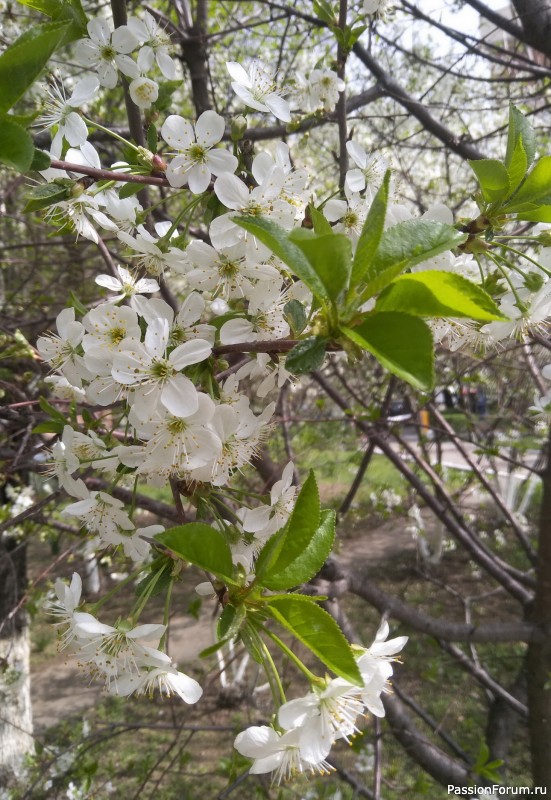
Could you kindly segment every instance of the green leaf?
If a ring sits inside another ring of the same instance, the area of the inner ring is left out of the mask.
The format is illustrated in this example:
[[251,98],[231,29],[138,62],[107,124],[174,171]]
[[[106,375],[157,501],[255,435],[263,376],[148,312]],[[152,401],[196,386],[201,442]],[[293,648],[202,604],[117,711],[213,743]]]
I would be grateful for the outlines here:
[[522,211],[516,213],[516,218],[519,220],[523,220],[535,222],[542,222],[551,223],[551,205],[542,205],[534,209]]
[[202,650],[199,654],[199,658],[206,658],[215,653],[225,645],[229,642],[229,637],[224,639],[220,640],[206,648]]
[[306,326],[307,322],[306,312],[303,304],[294,298],[285,304],[283,310],[284,315],[291,328],[292,332],[296,335],[300,334]]
[[499,202],[507,197],[510,189],[510,184],[508,172],[504,164],[497,160],[493,159],[481,159],[477,160],[469,160],[469,163],[478,180],[484,199],[489,203]]
[[332,233],[333,230],[331,225],[323,214],[311,204],[307,207],[307,212],[312,222],[314,232],[318,235],[322,235]]
[[127,182],[122,187],[119,191],[119,198],[124,199],[137,194],[143,189],[143,184]]
[[0,57],[0,112],[8,111],[33,83],[39,76],[53,53],[62,41],[69,28],[69,22],[34,25],[19,37]]
[[516,210],[522,211],[525,204],[547,205],[551,205],[551,156],[545,156],[539,160],[516,192],[502,209],[510,213]]
[[41,396],[39,399],[39,403],[41,410],[54,420],[61,422],[64,426],[68,422],[66,417],[57,409],[48,402],[45,397]]
[[48,169],[51,165],[51,159],[50,154],[46,152],[35,147],[32,161],[30,167],[31,170],[35,171],[39,171]]
[[297,530],[293,533],[288,532],[285,541],[285,546],[271,569],[266,572],[262,579],[262,584],[267,588],[273,590],[282,590],[289,589],[309,581],[319,572],[332,550],[335,534],[335,524],[336,516],[334,510],[326,510],[321,513],[321,524],[311,535],[309,530],[305,528]]
[[358,241],[354,258],[351,277],[351,288],[355,287],[364,277],[378,248],[383,234],[388,200],[388,191],[391,172],[387,169],[383,182],[376,195],[371,205]]
[[246,610],[243,605],[236,607],[231,604],[227,604],[218,620],[217,627],[217,638],[225,640],[235,638],[246,617]]
[[528,162],[522,140],[519,139],[516,145],[508,170],[509,181],[510,187],[508,195],[513,193],[524,179],[528,168]]
[[376,253],[364,276],[367,285],[360,297],[360,304],[378,293],[402,271],[435,256],[464,242],[468,236],[448,224],[425,220],[408,220],[390,227],[383,233]]
[[[335,302],[348,287],[352,265],[351,241],[343,234],[335,233],[331,230],[328,234],[295,237],[295,231],[289,235],[290,240],[296,243],[305,255],[322,282],[329,297]],[[299,233],[304,229],[298,229]]]
[[342,327],[342,332],[352,341],[375,356],[379,362],[392,373],[401,378],[420,390],[427,391],[433,387],[433,344],[431,332],[425,322],[418,318],[407,314],[395,312],[381,312],[369,315],[360,325],[352,329]]
[[0,162],[17,171],[23,173],[27,172],[30,168],[32,163],[35,150],[32,139],[24,128],[10,120],[9,116],[0,116]]
[[195,522],[171,528],[162,533],[157,534],[154,538],[185,560],[211,573],[225,582],[234,584],[232,556],[228,543],[220,532],[203,523]]
[[480,321],[502,320],[506,318],[488,294],[475,284],[461,276],[445,271],[430,270],[422,272],[399,276],[380,294],[375,307],[375,311],[397,311],[416,316],[429,317],[465,317]]
[[320,524],[320,508],[319,493],[314,473],[310,472],[299,493],[292,513],[286,525],[272,536],[264,546],[260,552],[256,562],[255,573],[260,580],[266,572],[270,570],[278,560],[283,548],[293,536],[312,536]]
[[310,372],[320,368],[324,362],[327,339],[315,336],[304,339],[292,348],[288,354],[285,361],[285,368],[293,374],[302,374]]
[[81,37],[86,36],[87,32],[86,28],[87,18],[85,13],[79,0],[18,0],[21,4],[41,12],[52,18],[53,21],[69,23],[66,35],[63,40],[63,43],[67,43]]
[[514,170],[515,153],[518,149],[519,142],[521,143],[527,163],[527,167],[530,166],[534,159],[536,148],[536,140],[534,131],[527,118],[511,103],[509,109],[509,118],[507,148],[505,159],[505,165],[511,175],[511,167]]
[[33,434],[48,433],[53,433],[61,435],[63,433],[64,423],[60,422],[49,421],[47,422],[40,423],[33,428],[32,431]]
[[237,217],[232,219],[247,231],[251,233],[270,249],[279,258],[286,264],[299,279],[303,281],[316,297],[324,301],[330,301],[330,297],[325,286],[315,270],[300,248],[290,240],[286,231],[271,220],[263,218]]
[[153,153],[157,153],[158,142],[158,138],[157,129],[154,123],[151,123],[147,130],[147,145],[149,150]]
[[297,595],[288,595],[284,597],[266,598],[268,604],[266,609],[279,623],[317,656],[325,666],[337,675],[356,685],[363,686],[364,683],[349,643],[332,617],[308,597]]
[[56,183],[49,183],[47,184],[40,184],[32,188],[26,195],[26,203],[23,210],[27,213],[43,209],[49,206],[62,201],[68,198],[70,191],[68,186],[60,185]]

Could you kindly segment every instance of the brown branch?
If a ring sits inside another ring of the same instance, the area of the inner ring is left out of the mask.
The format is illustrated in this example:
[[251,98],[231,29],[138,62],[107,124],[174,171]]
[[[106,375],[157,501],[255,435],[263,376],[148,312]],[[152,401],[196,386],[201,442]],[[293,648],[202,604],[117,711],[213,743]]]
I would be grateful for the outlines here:
[[139,175],[117,172],[89,167],[60,160],[51,160],[51,167],[59,169],[89,176],[97,180],[104,180],[118,182],[134,183],[148,185],[170,187],[170,184],[166,178],[154,176]]

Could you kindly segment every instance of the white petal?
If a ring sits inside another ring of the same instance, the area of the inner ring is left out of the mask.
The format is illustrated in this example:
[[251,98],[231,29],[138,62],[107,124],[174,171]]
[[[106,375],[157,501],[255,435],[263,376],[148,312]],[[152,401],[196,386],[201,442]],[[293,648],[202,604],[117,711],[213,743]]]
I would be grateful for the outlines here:
[[133,79],[139,77],[140,73],[137,65],[135,61],[127,55],[115,55],[115,62],[119,70],[125,75]]
[[353,141],[348,141],[346,145],[347,152],[357,166],[362,169],[365,168],[367,161],[367,157],[364,148],[357,143]]
[[176,75],[176,62],[165,52],[159,50],[156,55],[157,64],[162,73],[167,80],[173,80]]
[[365,190],[366,182],[365,176],[361,170],[357,169],[352,169],[347,171],[345,180],[347,188],[353,193],[361,192],[364,188]]
[[274,93],[268,95],[265,99],[265,103],[274,116],[284,122],[291,122],[291,116],[289,103],[278,95]]
[[211,110],[207,110],[201,114],[196,123],[195,129],[197,142],[204,146],[209,147],[221,141],[225,128],[224,118],[219,115],[215,112]]
[[99,79],[94,75],[89,75],[79,81],[74,88],[72,93],[67,102],[72,107],[79,107],[93,98],[99,88]]
[[193,194],[201,194],[206,191],[210,182],[211,176],[210,170],[206,164],[194,164],[187,176],[188,185],[190,190]]
[[226,66],[229,73],[232,78],[239,83],[246,87],[251,88],[252,85],[249,76],[243,67],[237,62],[226,62]]
[[125,24],[115,29],[112,35],[111,40],[112,45],[117,52],[120,53],[127,54],[131,52],[139,45],[137,40],[131,31]]
[[152,320],[147,329],[144,340],[145,348],[152,358],[163,358],[169,339],[169,324],[167,320],[163,318],[158,318]]
[[213,149],[206,155],[206,164],[210,170],[215,175],[219,175],[226,172],[231,173],[235,172],[238,164],[237,158],[227,151],[222,149]]
[[274,729],[268,726],[252,726],[238,734],[234,742],[234,747],[242,755],[249,758],[257,758],[271,754],[277,745],[280,737]]
[[146,73],[150,71],[153,65],[155,59],[155,55],[153,49],[149,46],[143,46],[140,50],[137,57],[137,64],[139,69],[141,73]]
[[212,351],[211,345],[207,341],[200,339],[196,339],[184,343],[175,348],[170,355],[169,361],[172,366],[179,370],[184,368],[192,364],[198,363],[209,357]]
[[72,112],[66,117],[64,128],[64,136],[72,147],[82,146],[87,140],[88,132],[87,125],[77,112]]
[[228,173],[224,173],[217,178],[214,186],[214,190],[218,198],[226,207],[236,210],[244,208],[247,204],[249,200],[249,192],[246,186],[237,176]]
[[193,414],[197,411],[199,403],[197,390],[191,380],[181,374],[177,374],[167,381],[161,393],[161,401],[166,409],[175,416],[180,417],[187,417]]
[[111,33],[111,31],[107,21],[101,18],[94,18],[87,23],[87,31],[92,41],[101,46],[109,44]]
[[179,150],[187,150],[195,140],[192,124],[178,115],[169,115],[161,127],[161,136],[169,145]]
[[201,687],[197,681],[183,673],[179,672],[175,675],[171,675],[167,676],[167,681],[177,694],[188,704],[194,704],[201,698],[203,691]]

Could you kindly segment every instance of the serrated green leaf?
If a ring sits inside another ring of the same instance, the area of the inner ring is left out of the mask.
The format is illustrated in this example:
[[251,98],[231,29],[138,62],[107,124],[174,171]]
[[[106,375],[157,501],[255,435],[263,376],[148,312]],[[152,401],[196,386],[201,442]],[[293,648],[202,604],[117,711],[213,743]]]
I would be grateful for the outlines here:
[[227,542],[221,533],[210,526],[203,523],[195,522],[171,528],[162,533],[157,534],[154,538],[183,559],[211,573],[225,582],[233,584],[233,566],[231,552]]
[[321,521],[319,527],[309,536],[309,531],[299,529],[293,534],[288,533],[284,547],[272,568],[266,572],[262,579],[262,584],[267,588],[273,590],[280,590],[289,589],[309,581],[319,572],[332,550],[335,534],[335,512],[331,510],[326,510],[321,513]]
[[330,615],[308,597],[297,595],[288,595],[280,598],[267,598],[267,610],[279,623],[317,656],[325,666],[337,675],[356,685],[363,686],[364,682],[349,644],[339,627]]
[[285,304],[283,310],[284,315],[290,326],[293,333],[296,335],[300,334],[305,328],[307,321],[306,311],[303,304],[294,298]]
[[479,321],[502,320],[506,318],[488,294],[475,284],[461,276],[445,271],[430,270],[401,276],[393,281],[380,295],[375,306],[375,311],[397,311],[420,317],[465,317]]
[[320,368],[324,362],[327,339],[313,336],[301,341],[290,350],[285,361],[285,366],[287,370],[293,374],[304,374]]
[[540,205],[551,205],[551,156],[545,156],[538,161],[519,188],[502,208],[509,213],[517,211],[522,211],[525,204],[535,204],[536,208]]
[[508,196],[513,193],[524,179],[528,168],[528,162],[522,140],[519,139],[516,145],[509,165],[507,168],[510,186]]
[[387,285],[402,271],[435,256],[464,242],[468,236],[447,224],[426,220],[408,220],[390,227],[383,233],[376,253],[364,276],[367,286],[362,290],[359,300],[359,305],[381,291]]
[[369,315],[361,324],[353,329],[341,328],[343,334],[356,344],[374,355],[381,364],[391,372],[422,391],[427,391],[432,388],[434,379],[433,368],[434,357],[432,335],[426,323],[417,317],[402,313],[385,311]]
[[[309,231],[307,236],[296,236],[296,231],[290,234],[289,239],[298,245],[321,280],[328,296],[335,302],[340,295],[348,289],[352,264],[351,240],[343,234],[332,232],[318,236]],[[306,232],[306,229],[297,229],[298,233]]]
[[8,48],[0,55],[0,112],[8,111],[27,90],[39,76],[53,53],[61,43],[69,28],[70,22],[56,23],[37,24],[24,33]]
[[316,297],[325,302],[331,302],[327,289],[311,264],[298,245],[290,240],[287,232],[273,221],[265,218],[236,217],[232,219],[247,231],[251,233],[270,249],[274,254],[284,262],[299,279],[303,281]]
[[27,213],[40,210],[67,199],[69,195],[69,190],[67,186],[61,186],[55,183],[35,185],[26,195],[26,202],[24,210]]
[[352,289],[361,281],[368,270],[378,248],[383,234],[388,200],[388,190],[391,173],[387,169],[383,182],[371,204],[357,244],[353,264],[350,283]]
[[25,129],[13,121],[6,115],[0,115],[0,162],[11,168],[23,173],[29,171],[32,163],[35,150],[32,139]]
[[81,37],[86,36],[86,32],[87,17],[83,10],[80,0],[18,0],[21,4],[45,14],[50,17],[53,21],[69,23],[67,31],[63,39],[63,43],[67,43]]
[[54,420],[59,421],[64,425],[68,422],[65,416],[47,401],[45,397],[39,397],[39,403],[41,410]]
[[48,169],[51,165],[51,159],[50,154],[46,152],[35,147],[32,161],[30,166],[30,170],[35,171],[39,171]]
[[319,525],[321,512],[320,508],[319,493],[314,473],[310,472],[297,497],[294,508],[286,525],[272,536],[264,546],[260,552],[255,565],[255,573],[261,581],[264,574],[271,569],[278,559],[289,537],[293,537],[293,532],[300,536],[305,530],[307,536],[313,534]]
[[536,148],[536,140],[534,131],[527,118],[511,103],[509,109],[509,117],[507,147],[505,159],[505,165],[510,173],[515,156],[515,152],[520,141],[522,144],[527,162],[527,166],[530,166],[534,159]]
[[157,129],[154,123],[151,123],[147,130],[147,145],[149,150],[153,153],[157,153],[158,142],[158,138]]
[[333,230],[331,225],[323,214],[311,204],[308,205],[307,212],[312,222],[314,232],[318,235],[330,234]]
[[507,197],[510,187],[509,176],[505,165],[500,161],[493,159],[480,159],[478,160],[469,160],[469,163],[478,180],[484,199],[489,203],[499,202]]
[[49,422],[44,422],[37,425],[32,429],[32,433],[36,434],[45,433],[63,434],[64,423],[60,422],[48,421]]
[[199,658],[206,658],[215,653],[225,645],[229,642],[229,637],[224,639],[220,640],[206,648],[202,650],[199,654]]
[[235,607],[231,604],[227,604],[224,608],[218,620],[217,627],[217,635],[218,639],[230,639],[235,638],[246,617],[246,611],[243,605]]
[[121,188],[118,193],[120,199],[124,199],[137,194],[144,188],[143,184],[127,182]]

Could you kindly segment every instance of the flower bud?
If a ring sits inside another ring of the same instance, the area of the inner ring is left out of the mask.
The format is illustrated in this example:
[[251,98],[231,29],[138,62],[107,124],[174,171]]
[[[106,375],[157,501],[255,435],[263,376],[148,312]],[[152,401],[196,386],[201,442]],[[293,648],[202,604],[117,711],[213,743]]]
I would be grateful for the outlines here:
[[238,115],[231,120],[230,128],[232,141],[236,142],[242,139],[244,135],[247,128],[247,119],[242,115]]
[[533,292],[538,291],[543,285],[544,280],[542,275],[534,271],[529,271],[524,277],[524,284],[527,289]]

